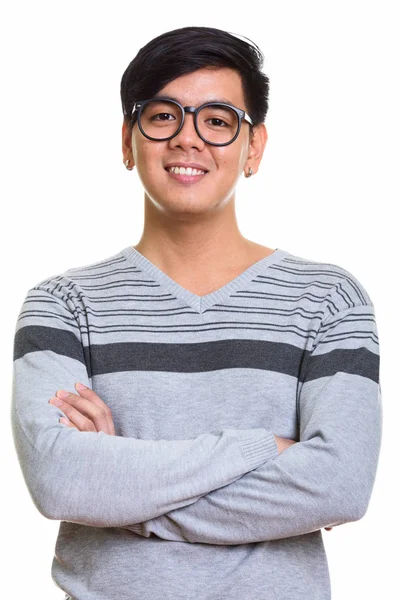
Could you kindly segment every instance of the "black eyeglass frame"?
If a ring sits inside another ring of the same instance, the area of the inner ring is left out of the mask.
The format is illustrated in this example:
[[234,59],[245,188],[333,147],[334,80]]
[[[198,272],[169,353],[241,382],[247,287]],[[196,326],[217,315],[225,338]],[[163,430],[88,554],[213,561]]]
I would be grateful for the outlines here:
[[[234,106],[228,103],[220,102],[208,102],[204,103],[198,107],[189,106],[183,107],[179,102],[166,97],[154,97],[154,98],[138,101],[134,104],[131,115],[131,127],[133,128],[135,117],[134,112],[137,115],[138,125],[141,132],[145,137],[153,141],[166,141],[171,139],[177,135],[181,130],[184,124],[186,112],[194,114],[194,124],[196,132],[201,139],[206,143],[215,146],[225,146],[234,143],[240,132],[243,119],[253,126],[253,122],[249,115],[245,111]],[[222,143],[214,143],[207,140],[203,137],[199,131],[197,123],[197,116],[201,109],[206,106],[218,106],[227,107],[231,109],[236,113],[238,121],[238,129],[231,141]],[[166,101],[174,104],[180,108],[182,117],[180,126],[174,134],[165,138],[153,138],[145,133],[141,125],[141,121],[140,117],[143,109],[149,101]]]

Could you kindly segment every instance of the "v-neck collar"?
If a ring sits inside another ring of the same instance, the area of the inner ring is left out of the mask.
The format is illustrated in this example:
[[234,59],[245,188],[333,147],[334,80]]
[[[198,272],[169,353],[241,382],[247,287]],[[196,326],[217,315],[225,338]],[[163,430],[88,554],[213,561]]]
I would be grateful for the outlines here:
[[138,266],[149,275],[158,283],[170,291],[176,297],[182,300],[196,311],[201,314],[213,305],[224,300],[252,277],[263,272],[265,268],[277,263],[284,257],[289,254],[287,251],[277,248],[270,254],[254,263],[231,281],[219,288],[203,296],[196,295],[176,282],[153,263],[132,246],[122,249],[122,253],[128,261],[133,263]]

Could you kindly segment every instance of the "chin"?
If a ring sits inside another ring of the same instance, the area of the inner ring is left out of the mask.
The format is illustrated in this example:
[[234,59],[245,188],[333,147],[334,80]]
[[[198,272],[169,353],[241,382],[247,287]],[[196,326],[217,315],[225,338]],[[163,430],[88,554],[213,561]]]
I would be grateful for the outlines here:
[[177,214],[200,214],[209,212],[215,208],[221,202],[216,199],[210,198],[210,196],[206,194],[183,193],[181,194],[176,194],[172,197],[166,196],[159,200],[153,197],[153,201],[159,209],[166,213]]

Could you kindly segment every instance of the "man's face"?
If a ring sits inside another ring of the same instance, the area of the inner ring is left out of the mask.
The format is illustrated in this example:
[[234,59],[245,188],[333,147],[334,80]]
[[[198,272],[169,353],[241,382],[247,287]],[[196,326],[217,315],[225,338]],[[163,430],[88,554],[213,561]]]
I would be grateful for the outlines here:
[[[164,141],[153,141],[146,138],[140,131],[136,120],[132,133],[132,157],[148,199],[157,206],[159,210],[169,213],[205,213],[222,208],[233,196],[238,179],[242,176],[249,151],[250,136],[248,123],[243,120],[239,135],[233,143],[219,147],[208,144],[199,137],[194,126],[194,114],[185,112],[185,121],[181,130],[174,138]],[[244,99],[240,75],[234,70],[227,68],[204,68],[180,77],[169,83],[156,94],[168,96],[178,100],[182,106],[192,106],[197,107],[208,101],[222,100],[248,112]],[[206,170],[206,174],[196,177],[194,183],[181,180],[166,170],[166,165],[173,165],[177,163],[196,163]],[[122,135],[128,135],[125,123]]]

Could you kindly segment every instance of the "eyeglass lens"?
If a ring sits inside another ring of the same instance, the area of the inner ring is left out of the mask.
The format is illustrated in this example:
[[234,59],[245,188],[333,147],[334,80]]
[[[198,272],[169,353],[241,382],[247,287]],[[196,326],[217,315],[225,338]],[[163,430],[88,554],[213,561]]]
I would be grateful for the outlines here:
[[[239,125],[238,115],[231,108],[218,105],[207,105],[199,111],[197,121],[198,128],[201,135],[206,141],[219,144],[230,142],[236,135]],[[165,139],[171,136],[177,131],[181,124],[182,118],[182,113],[179,107],[172,102],[164,101],[152,100],[143,107],[141,114],[140,121],[143,130],[150,137],[159,140]]]

